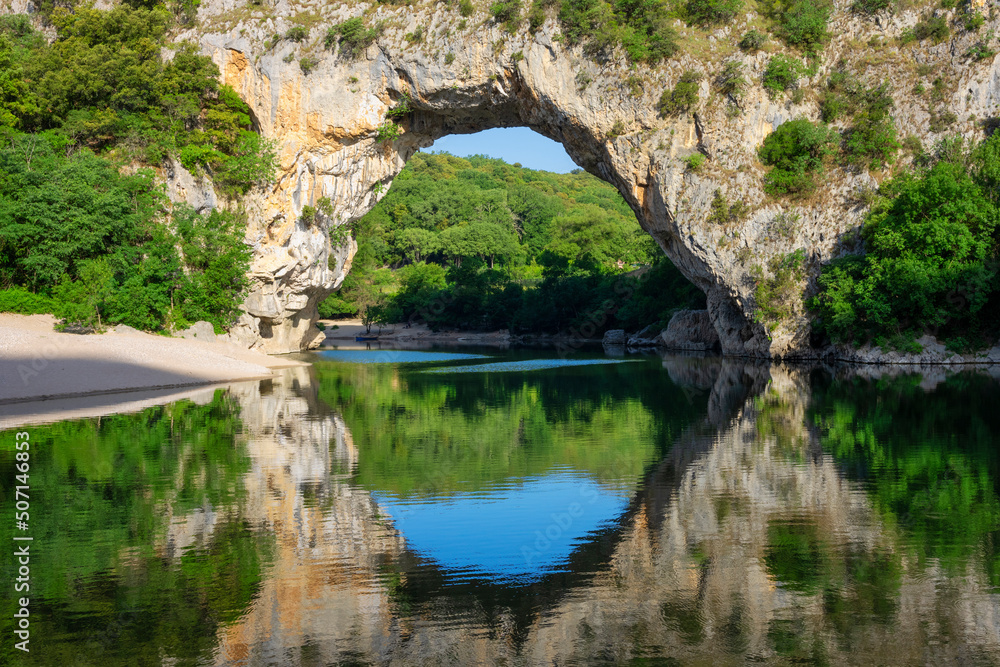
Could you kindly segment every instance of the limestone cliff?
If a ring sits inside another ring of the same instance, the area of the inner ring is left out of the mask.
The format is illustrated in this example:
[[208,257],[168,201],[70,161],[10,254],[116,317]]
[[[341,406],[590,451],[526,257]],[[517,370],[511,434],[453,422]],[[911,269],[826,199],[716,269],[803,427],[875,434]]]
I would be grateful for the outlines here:
[[[281,0],[203,0],[196,27],[175,37],[198,42],[220,67],[223,82],[234,87],[252,109],[258,130],[278,143],[281,170],[272,188],[249,197],[254,286],[235,336],[270,353],[305,348],[315,340],[316,304],[340,284],[350,264],[352,244],[331,247],[328,230],[355,220],[373,207],[414,152],[444,135],[507,126],[526,126],[561,143],[580,166],[614,185],[673,262],[704,292],[724,353],[760,356],[810,356],[810,327],[799,297],[790,318],[765,327],[754,300],[755,271],[767,273],[770,259],[801,248],[806,253],[805,294],[821,263],[852,247],[848,240],[866,211],[858,195],[888,174],[829,169],[817,194],[802,205],[767,198],[762,189],[763,168],[755,153],[766,136],[787,119],[819,117],[817,93],[836,66],[852,70],[870,85],[887,81],[896,102],[894,117],[900,136],[914,135],[929,147],[944,133],[979,138],[1000,101],[1000,56],[974,61],[965,53],[1000,23],[993,18],[976,33],[959,31],[939,46],[926,41],[897,49],[893,40],[929,10],[953,19],[952,12],[921,5],[895,14],[865,18],[849,13],[850,2],[838,0],[830,27],[833,39],[823,50],[815,74],[798,82],[804,94],[771,99],[760,84],[770,53],[745,54],[735,46],[742,33],[766,22],[752,12],[710,34],[676,23],[682,47],[680,54],[654,67],[630,64],[623,54],[599,63],[565,41],[553,11],[538,31],[510,34],[490,17],[482,2],[467,20],[449,3],[417,3],[411,6]],[[667,120],[656,114],[656,100],[687,68],[703,73],[699,104],[693,113]],[[324,40],[330,26],[363,14],[368,25],[383,21],[384,31],[358,58],[351,58]],[[725,60],[743,61],[750,85],[736,108],[712,85]],[[746,201],[752,212],[741,222],[725,225],[707,221],[715,191]],[[378,129],[405,97],[411,110],[398,118],[400,136],[379,141]],[[300,220],[301,210],[327,196],[333,213],[308,226]],[[914,94],[914,86],[932,70],[941,81],[937,102]],[[697,151],[709,157],[705,169],[687,170],[685,159]],[[958,117],[948,128],[930,121],[944,108]],[[298,42],[283,37],[292,26],[304,27],[306,37]],[[793,228],[781,223],[783,212],[800,216]],[[785,48],[772,40],[770,52]]]

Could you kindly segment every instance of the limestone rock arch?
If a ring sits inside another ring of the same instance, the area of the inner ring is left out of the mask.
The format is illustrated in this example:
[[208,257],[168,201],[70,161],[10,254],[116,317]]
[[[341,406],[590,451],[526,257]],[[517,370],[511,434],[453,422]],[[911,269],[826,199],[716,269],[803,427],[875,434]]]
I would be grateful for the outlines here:
[[[279,39],[303,9],[279,0],[275,6],[235,17],[230,0],[208,0],[200,10],[201,29],[179,37],[195,39],[220,67],[222,78],[249,103],[261,133],[277,142],[281,170],[274,185],[245,202],[252,216],[247,238],[254,246],[253,287],[235,336],[270,353],[306,349],[318,338],[316,305],[343,282],[354,252],[350,241],[332,248],[328,230],[357,219],[373,207],[412,154],[441,136],[507,126],[525,126],[561,143],[579,166],[617,187],[639,220],[688,279],[706,293],[710,313],[726,354],[777,357],[809,356],[810,326],[799,298],[784,321],[763,325],[754,298],[755,280],[775,257],[804,248],[808,275],[814,276],[820,263],[839,251],[839,236],[858,225],[865,211],[856,201],[857,189],[873,184],[870,174],[833,169],[818,197],[802,206],[768,200],[762,190],[763,168],[756,159],[756,149],[777,124],[794,117],[818,118],[815,100],[770,99],[758,84],[751,85],[737,106],[719,95],[710,83],[725,59],[741,59],[749,80],[759,82],[769,54],[746,55],[732,49],[695,57],[683,55],[652,67],[631,65],[624,56],[607,56],[600,63],[564,41],[557,20],[551,16],[537,33],[510,35],[481,9],[466,21],[445,2],[420,7],[321,5],[304,42]],[[365,22],[384,24],[383,34],[356,59],[325,43],[326,28],[365,11]],[[656,100],[688,68],[703,74],[697,111],[671,119],[657,116]],[[811,84],[820,85],[839,58],[859,58],[848,37],[870,28],[840,17],[832,31],[852,29],[829,45]],[[716,191],[749,204],[750,216],[735,224],[712,223],[708,215]],[[965,104],[969,109],[996,106],[989,64],[966,76],[979,76]],[[405,95],[413,110],[398,119],[402,132],[392,141],[378,141],[378,129]],[[926,115],[920,109],[898,108],[897,125],[926,135]],[[329,197],[334,212],[309,225],[300,220],[302,207]],[[792,208],[798,217],[794,230],[775,231],[775,217]],[[705,169],[688,170],[685,159],[698,151],[708,157]],[[746,16],[718,33],[720,40],[750,26]],[[909,85],[889,72],[884,78],[894,85]],[[903,30],[909,15],[889,28]]]

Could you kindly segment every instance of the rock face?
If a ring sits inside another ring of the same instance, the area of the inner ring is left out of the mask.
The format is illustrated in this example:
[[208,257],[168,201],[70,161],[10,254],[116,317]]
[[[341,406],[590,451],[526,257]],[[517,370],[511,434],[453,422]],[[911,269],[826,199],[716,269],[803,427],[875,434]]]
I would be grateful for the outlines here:
[[[778,124],[797,117],[819,118],[816,94],[840,61],[871,85],[887,82],[896,101],[894,117],[900,136],[914,135],[930,147],[938,137],[931,129],[929,104],[956,112],[958,122],[937,132],[981,137],[981,120],[992,117],[1000,98],[1000,56],[973,63],[963,55],[978,38],[967,31],[938,46],[924,41],[900,50],[869,43],[869,38],[894,39],[920,18],[916,9],[870,20],[850,14],[847,3],[838,3],[830,28],[833,39],[824,49],[815,74],[798,82],[811,90],[797,104],[784,95],[772,100],[759,85],[770,54],[744,54],[733,45],[756,17],[751,13],[710,34],[676,26],[689,43],[678,56],[653,67],[631,65],[620,52],[598,63],[567,42],[552,11],[538,32],[509,34],[480,7],[466,20],[448,3],[400,7],[383,4],[264,2],[258,5],[230,0],[203,0],[199,12],[199,28],[177,36],[197,42],[220,66],[223,82],[234,87],[249,105],[261,134],[277,142],[281,170],[273,187],[247,198],[251,221],[246,237],[254,246],[253,289],[233,338],[268,352],[296,351],[319,341],[316,305],[340,284],[349,268],[354,245],[330,243],[329,230],[346,225],[372,208],[414,152],[444,135],[523,125],[562,143],[577,164],[618,188],[641,224],[682,272],[707,295],[708,315],[726,355],[810,357],[810,325],[799,296],[792,316],[766,327],[756,316],[755,280],[768,274],[770,261],[801,248],[807,252],[801,291],[807,294],[822,262],[853,248],[852,234],[866,212],[857,195],[876,182],[869,173],[830,168],[818,193],[802,205],[768,199],[762,191],[763,170],[755,151]],[[355,60],[324,40],[328,28],[363,13],[367,25],[383,22],[384,33]],[[695,112],[667,120],[656,115],[656,101],[688,68],[704,74]],[[727,102],[710,83],[726,58],[742,61],[750,85],[737,103]],[[749,205],[751,213],[740,222],[713,223],[708,214],[716,192]],[[943,102],[930,102],[911,93],[920,78],[913,63],[927,65],[945,82]],[[399,136],[378,135],[387,113],[407,99],[409,111],[398,116]],[[328,198],[332,212],[307,225],[300,220],[302,208]],[[293,24],[307,27],[308,37],[299,43],[281,38]],[[688,170],[685,159],[699,151],[709,159],[699,171]],[[984,34],[998,26],[995,18],[979,31]]]
[[609,330],[605,332],[602,341],[603,345],[608,346],[624,346],[626,339],[625,331],[621,329],[616,330]]
[[212,342],[216,340],[216,335],[212,324],[205,321],[198,321],[188,328],[175,334],[180,338]]
[[627,344],[633,347],[650,347],[659,345],[659,329],[654,325],[648,325],[633,335],[628,337]]
[[675,350],[708,351],[716,349],[720,346],[719,336],[714,327],[708,310],[682,310],[675,314],[660,335],[661,344],[666,348]]

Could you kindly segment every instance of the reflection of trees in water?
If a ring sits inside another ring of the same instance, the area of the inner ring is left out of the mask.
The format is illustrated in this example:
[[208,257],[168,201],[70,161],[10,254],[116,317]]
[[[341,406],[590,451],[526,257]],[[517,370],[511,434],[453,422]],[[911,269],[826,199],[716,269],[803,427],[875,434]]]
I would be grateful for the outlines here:
[[[270,549],[269,535],[251,529],[238,505],[250,465],[243,442],[239,402],[220,391],[208,391],[200,402],[185,401],[128,414],[31,427],[31,561],[32,641],[30,655],[17,654],[22,664],[157,664],[165,653],[184,662],[207,659],[216,643],[216,628],[238,619],[257,592]],[[15,477],[13,452],[4,450],[0,457],[3,485]],[[2,560],[5,581],[13,581],[13,561]],[[5,611],[0,625],[9,635],[11,614]],[[3,498],[13,505],[13,488],[4,487]],[[9,527],[0,531],[12,545]]]
[[[76,655],[100,656],[100,662],[142,664],[145,656],[204,657],[217,641],[216,664],[441,663],[488,664],[505,658],[515,664],[619,662],[662,657],[727,664],[747,659],[899,664],[994,660],[1000,653],[996,550],[996,386],[988,381],[961,376],[926,393],[912,381],[829,381],[793,368],[667,358],[662,371],[629,385],[625,372],[588,388],[572,373],[554,383],[515,377],[441,379],[376,366],[335,376],[320,369],[292,369],[273,382],[242,384],[204,406],[181,404],[100,424],[110,431],[91,461],[86,446],[64,456],[43,483],[93,506],[86,529],[111,531],[106,552],[79,554],[85,588],[53,576],[49,596],[62,601],[38,613],[53,638],[79,620],[70,615],[88,604],[90,644],[49,643],[48,664]],[[633,474],[637,489],[619,523],[575,548],[566,570],[520,588],[465,582],[414,554],[358,481],[411,493],[449,492],[467,465],[484,465],[479,484],[509,475],[542,472],[561,455],[603,480]],[[565,451],[586,428],[626,446],[602,452],[597,441],[581,439],[588,452]],[[474,452],[463,454],[456,444],[471,433],[483,433]],[[628,448],[644,429],[654,429],[651,467],[649,445]],[[434,440],[446,467],[444,476],[434,473]],[[198,421],[220,424],[214,435],[199,434]],[[151,491],[129,497],[138,474]],[[142,449],[179,441],[158,456]],[[89,543],[68,535],[66,549]],[[393,452],[412,469],[391,466]],[[539,451],[527,456],[525,442],[539,443]],[[173,506],[172,517],[154,510]],[[504,456],[503,465],[482,462]]]
[[[997,444],[1000,427],[1000,389],[994,379],[981,373],[954,374],[927,392],[921,385],[921,375],[913,374],[878,380],[856,378],[846,381],[816,383],[810,417],[822,428],[822,446],[833,454],[848,476],[863,483],[880,515],[903,535],[906,550],[924,563],[934,560],[953,572],[963,571],[969,559],[983,554],[990,563],[990,570],[995,573],[1000,562],[1000,500],[998,496],[1000,476],[1000,449]],[[1000,586],[1000,579],[992,579],[993,586]]]
[[316,363],[319,397],[342,413],[364,455],[359,458],[356,481],[369,488],[410,496],[473,490],[498,481],[544,474],[557,465],[592,474],[599,481],[640,478],[648,461],[677,437],[704,409],[705,395],[687,396],[661,372],[637,372],[633,363],[601,367],[599,372],[586,368],[569,368],[543,373],[472,373],[443,376],[419,372],[421,367]]

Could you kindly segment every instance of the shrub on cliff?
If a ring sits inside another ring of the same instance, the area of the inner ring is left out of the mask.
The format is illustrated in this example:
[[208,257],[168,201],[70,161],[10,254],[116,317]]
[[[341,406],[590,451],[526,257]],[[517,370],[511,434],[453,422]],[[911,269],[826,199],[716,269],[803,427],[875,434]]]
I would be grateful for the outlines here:
[[845,134],[843,150],[846,162],[854,167],[881,169],[892,163],[900,147],[895,126],[892,119],[887,116],[879,116],[866,111],[857,115],[853,125]]
[[853,122],[846,132],[843,145],[845,162],[855,167],[880,169],[892,163],[900,147],[894,122],[890,114],[894,105],[889,86],[885,84],[871,88],[864,88],[859,85],[848,97],[849,107],[855,110]]
[[921,19],[913,28],[913,36],[917,41],[930,40],[937,44],[942,42],[950,37],[950,31],[946,19],[942,16],[928,16]]
[[799,48],[808,53],[817,53],[829,38],[827,26],[833,7],[829,0],[764,0],[764,10],[775,22],[775,33],[788,44]]
[[777,54],[771,58],[763,75],[763,86],[772,98],[794,87],[803,70],[801,62],[797,59],[781,54]]
[[688,111],[698,103],[698,88],[701,77],[700,73],[690,70],[685,70],[673,89],[664,91],[657,106],[658,111],[663,117],[675,116]]
[[763,47],[767,40],[767,36],[759,31],[751,29],[743,35],[738,45],[742,50],[752,53],[758,51]]
[[679,50],[676,31],[669,26],[671,18],[667,8],[663,3],[640,0],[619,0],[613,4],[603,0],[562,0],[559,16],[565,37],[570,44],[582,43],[590,55],[604,54],[616,46],[621,46],[631,60],[654,63],[672,56]]
[[836,133],[825,125],[813,123],[805,119],[798,119],[783,123],[766,138],[758,152],[761,163],[774,167],[765,178],[765,191],[774,196],[806,197],[816,189],[815,176],[823,170],[824,161],[834,153],[834,144]]
[[521,0],[500,0],[491,5],[489,9],[491,15],[497,23],[502,23],[508,32],[513,33],[515,32],[520,22]]
[[734,100],[739,100],[749,83],[744,76],[745,68],[742,62],[735,60],[731,60],[726,62],[721,73],[716,78],[715,84],[721,93],[728,96]]
[[767,274],[760,265],[752,266],[751,273],[755,282],[754,295],[756,306],[755,319],[770,326],[774,326],[793,315],[796,304],[800,298],[802,281],[805,276],[804,264],[805,260],[805,249],[800,249],[787,254],[776,256],[769,261]]
[[380,22],[370,28],[366,27],[363,18],[355,17],[329,28],[325,40],[325,48],[331,48],[339,41],[342,56],[349,59],[355,59],[361,56],[365,51],[381,34],[383,26]]
[[1000,135],[995,134],[970,154],[950,154],[920,175],[904,174],[882,185],[883,202],[868,214],[862,232],[865,254],[837,259],[824,266],[818,281],[819,291],[809,304],[819,317],[818,326],[836,342],[858,343],[871,340],[881,345],[931,332],[946,340],[957,336],[976,343],[989,342],[1000,322],[1000,284],[997,261],[999,213],[997,187],[1000,183]]
[[851,7],[852,11],[859,14],[869,15],[873,15],[879,12],[888,10],[892,8],[893,0],[855,0]]
[[705,26],[712,26],[726,24],[730,22],[743,10],[744,4],[743,0],[687,0],[686,9],[688,21],[693,24]]

